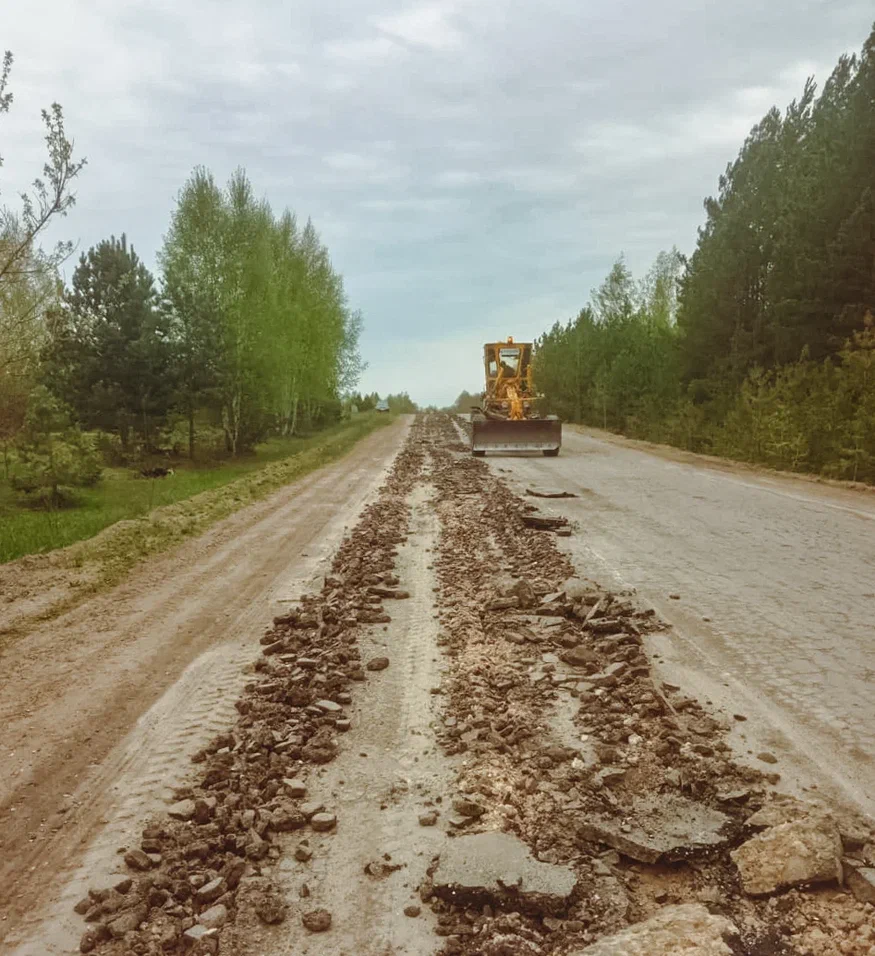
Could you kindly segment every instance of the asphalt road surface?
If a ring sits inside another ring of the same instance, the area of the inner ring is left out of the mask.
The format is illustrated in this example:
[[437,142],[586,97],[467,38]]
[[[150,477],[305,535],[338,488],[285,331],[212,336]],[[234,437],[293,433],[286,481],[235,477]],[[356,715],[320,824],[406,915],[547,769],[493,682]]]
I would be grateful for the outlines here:
[[739,712],[749,720],[738,724],[737,745],[742,752],[771,752],[780,758],[776,767],[790,783],[809,784],[873,815],[875,798],[875,494],[756,471],[664,449],[588,433],[566,426],[560,458],[488,456],[487,461],[519,491],[557,489],[578,494],[574,499],[541,501],[543,511],[569,516],[578,526],[569,543],[578,567],[591,568],[593,577],[634,589],[674,626],[651,643],[666,677],[731,713]]

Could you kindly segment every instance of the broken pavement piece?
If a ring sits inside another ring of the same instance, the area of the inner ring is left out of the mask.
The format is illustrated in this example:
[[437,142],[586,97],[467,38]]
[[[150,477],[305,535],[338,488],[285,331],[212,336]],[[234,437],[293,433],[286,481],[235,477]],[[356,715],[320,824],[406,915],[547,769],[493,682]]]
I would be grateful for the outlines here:
[[196,808],[194,799],[184,799],[172,805],[168,810],[168,814],[171,818],[186,821],[193,817]]
[[541,491],[527,487],[526,491],[526,495],[534,497],[555,499],[566,498],[574,498],[579,497],[574,493],[563,491]]
[[614,848],[624,855],[640,862],[652,864],[662,859],[673,861],[688,859],[700,852],[719,847],[727,842],[729,835],[723,831],[729,819],[725,814],[676,794],[668,793],[639,798],[626,808],[623,817],[592,815],[579,827],[578,834],[581,839],[605,844]]
[[452,805],[454,811],[462,816],[476,818],[481,816],[486,812],[486,808],[467,798],[463,797],[453,798]]
[[146,853],[139,849],[134,849],[124,854],[124,863],[131,869],[139,871],[144,871],[149,870],[152,866],[152,861]]
[[208,904],[215,901],[226,892],[227,886],[224,877],[217,877],[195,891],[195,897],[200,904]]
[[812,816],[775,826],[752,838],[730,854],[738,870],[744,891],[751,895],[764,895],[780,889],[806,883],[842,880],[842,844],[838,830],[829,818]]
[[202,924],[196,924],[183,932],[183,938],[186,944],[190,946],[199,943],[204,940],[216,937],[218,933],[216,928],[208,927]]
[[568,524],[568,519],[561,517],[553,517],[527,514],[522,516],[523,523],[528,527],[540,530],[554,530],[562,527]]
[[454,838],[442,852],[439,863],[433,875],[434,894],[443,900],[467,905],[508,904],[533,915],[546,913],[558,915],[564,912],[576,882],[576,876],[570,868],[541,862],[532,857],[527,845],[511,834],[495,830]]
[[144,903],[138,903],[137,905],[123,913],[111,921],[107,923],[107,927],[111,935],[114,939],[120,939],[127,933],[137,930],[140,925],[147,917],[149,913],[149,907]]
[[859,901],[875,906],[875,867],[867,867],[856,861],[845,859],[843,863],[844,881],[848,888]]
[[321,909],[317,909],[301,915],[301,919],[304,927],[311,932],[316,933],[326,932],[331,926],[332,920],[331,914],[327,910]]
[[221,929],[227,921],[228,915],[227,908],[222,904],[216,904],[204,911],[198,917],[198,922],[209,929]]
[[505,596],[509,597],[516,598],[520,608],[526,609],[534,607],[538,602],[537,594],[529,581],[525,579],[518,579],[509,587],[504,592]]
[[648,919],[633,925],[578,952],[573,956],[731,956],[734,951],[727,943],[727,938],[737,935],[736,927],[722,916],[712,915],[701,903],[664,906]]

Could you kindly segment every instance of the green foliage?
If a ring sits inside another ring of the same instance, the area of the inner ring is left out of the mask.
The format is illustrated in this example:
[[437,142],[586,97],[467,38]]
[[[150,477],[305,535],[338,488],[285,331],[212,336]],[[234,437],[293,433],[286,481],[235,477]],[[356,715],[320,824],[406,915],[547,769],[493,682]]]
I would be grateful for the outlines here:
[[875,189],[875,109],[875,30],[865,43],[861,56],[842,56],[818,99],[812,79],[807,82],[800,97],[782,113],[773,108],[751,132],[737,157],[720,179],[718,196],[705,201],[707,218],[685,276],[678,322],[683,333],[682,348],[685,378],[723,379],[737,387],[755,365],[768,369],[796,361],[805,347],[814,361],[835,356],[875,304],[875,209],[872,202]]
[[390,412],[394,414],[412,414],[418,412],[418,407],[409,396],[407,392],[403,392],[396,394],[389,394],[386,398]]
[[380,398],[379,394],[375,392],[368,395],[363,395],[360,393],[354,393],[350,396],[352,404],[359,412],[366,412],[374,410]]
[[[324,430],[310,437],[275,437],[257,446],[252,455],[199,467],[183,462],[168,479],[145,480],[129,468],[109,470],[99,484],[77,492],[77,508],[46,512],[19,508],[11,488],[0,488],[0,563],[25,555],[44,552],[81,542],[52,558],[55,566],[70,567],[96,563],[93,578],[108,585],[118,579],[119,574],[142,557],[169,548],[243,506],[345,453],[356,441],[388,423],[389,418],[372,414],[355,416],[354,420]],[[92,541],[87,541],[105,528],[104,534]]]
[[[0,208],[0,287],[9,282],[16,282],[33,273],[34,264],[52,274],[59,263],[69,256],[73,248],[70,242],[61,241],[49,252],[41,252],[36,244],[53,219],[64,216],[76,201],[70,187],[85,164],[85,160],[73,160],[73,144],[67,139],[61,105],[53,103],[50,108],[42,110],[47,156],[41,175],[34,178],[31,191],[20,194],[20,206],[17,211],[5,206]],[[12,53],[6,50],[0,70],[0,114],[8,113],[13,101],[13,93],[7,89],[13,63]],[[4,162],[0,156],[0,168]]]
[[737,158],[720,177],[718,195],[705,201],[707,218],[688,263],[676,252],[660,254],[650,274],[636,287],[621,258],[575,320],[556,325],[536,342],[535,375],[550,408],[563,417],[644,438],[787,469],[875,482],[875,209],[875,29],[858,57],[842,57],[818,98],[812,80],[783,113],[774,108],[751,130]]
[[146,450],[151,446],[155,429],[164,419],[170,406],[174,376],[173,359],[167,317],[158,308],[153,278],[125,238],[104,240],[81,256],[63,305],[51,327],[50,340],[43,354],[44,381],[74,409],[85,427],[116,431],[127,448],[132,432],[136,432]]
[[576,318],[565,325],[558,323],[536,341],[533,372],[539,390],[545,397],[548,409],[567,419],[622,430],[639,437],[650,437],[681,397],[677,371],[677,332],[674,320],[677,279],[681,262],[678,252],[662,254],[642,285],[636,286],[622,259],[617,261],[603,285],[593,293],[592,304],[582,309]]
[[235,173],[225,190],[220,190],[207,170],[197,169],[181,192],[160,258],[164,274],[165,307],[172,319],[173,339],[179,360],[178,403],[191,420],[190,455],[194,450],[193,419],[199,407],[212,407],[219,415],[231,455],[252,446],[272,428],[287,435],[338,420],[340,413],[339,394],[354,382],[361,367],[357,346],[362,317],[349,309],[340,276],[336,273],[311,221],[301,230],[291,212],[276,218],[266,202],[257,200],[243,170]]
[[[70,188],[85,163],[73,159],[72,145],[66,137],[61,106],[54,104],[42,113],[46,136],[47,160],[40,175],[33,180],[31,190],[20,195],[17,208],[0,204],[0,439],[8,478],[11,445],[24,423],[28,397],[37,377],[40,351],[45,339],[46,315],[56,306],[60,293],[58,266],[71,252],[72,244],[62,241],[48,251],[40,248],[39,241],[54,219],[65,216],[75,200]],[[13,103],[13,92],[8,88],[13,64],[12,53],[6,51],[0,67],[0,115],[8,113]]]
[[472,408],[480,405],[481,399],[479,394],[473,394],[464,389],[457,397],[453,404],[446,410],[461,414],[468,414]]
[[11,469],[10,482],[14,489],[27,495],[30,501],[49,507],[57,507],[71,502],[70,489],[94,486],[102,473],[100,457],[91,441],[72,425],[69,411],[44,388],[39,388],[32,395],[22,432],[15,447],[16,460]]

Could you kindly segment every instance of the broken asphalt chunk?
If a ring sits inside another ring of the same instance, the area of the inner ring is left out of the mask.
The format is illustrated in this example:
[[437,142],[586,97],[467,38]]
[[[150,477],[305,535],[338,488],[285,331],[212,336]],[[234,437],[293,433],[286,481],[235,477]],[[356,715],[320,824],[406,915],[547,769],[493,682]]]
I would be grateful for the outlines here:
[[833,822],[825,816],[812,816],[772,827],[752,838],[730,854],[738,870],[744,891],[751,895],[764,895],[780,889],[806,883],[842,880],[842,844],[838,830]]
[[570,868],[541,862],[534,859],[526,845],[512,834],[495,831],[457,837],[449,842],[433,875],[434,894],[443,900],[464,905],[507,904],[533,915],[548,913],[558,915],[564,912],[576,882],[576,876]]
[[663,859],[670,861],[683,860],[725,844],[730,836],[724,831],[730,819],[723,813],[676,794],[668,793],[639,798],[626,807],[623,816],[591,815],[578,828],[578,836],[585,841],[602,843],[612,847],[631,859],[651,864]]
[[690,904],[665,906],[648,919],[633,925],[616,934],[576,952],[573,956],[683,956],[730,956],[737,951],[729,947],[726,938],[737,936],[737,928],[724,917],[710,914],[703,904]]

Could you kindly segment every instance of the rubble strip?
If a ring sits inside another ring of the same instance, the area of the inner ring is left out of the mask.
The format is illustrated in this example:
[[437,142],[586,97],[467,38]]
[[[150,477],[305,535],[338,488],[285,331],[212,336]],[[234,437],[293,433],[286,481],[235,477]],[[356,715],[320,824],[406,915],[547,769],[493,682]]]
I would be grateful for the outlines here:
[[[435,894],[440,864],[422,891],[438,914],[444,954],[562,954],[578,952],[626,952],[631,939],[644,939],[646,953],[673,953],[683,934],[665,934],[671,906],[718,932],[704,952],[825,956],[837,953],[868,954],[875,943],[868,879],[856,877],[857,897],[840,889],[841,853],[858,855],[847,871],[871,868],[875,843],[861,822],[842,828],[826,807],[797,824],[773,819],[762,837],[754,811],[772,806],[780,774],[738,764],[730,754],[726,725],[673,686],[655,682],[643,644],[644,634],[665,628],[652,611],[638,606],[631,594],[609,592],[579,577],[547,529],[562,522],[531,522],[532,509],[458,439],[469,423],[435,416],[429,422],[433,479],[441,497],[438,569],[443,646],[452,670],[442,689],[446,706],[441,745],[466,761],[457,781],[461,796],[481,809],[475,817],[456,816],[449,823],[459,833],[499,831],[520,836],[539,861],[572,869],[577,884],[561,910],[533,912],[498,894],[471,896],[456,906],[445,893]],[[627,931],[651,918],[665,945],[653,945],[654,935]],[[826,894],[808,888],[825,878],[832,887]],[[767,857],[749,842],[766,844],[775,851]],[[585,948],[614,938],[614,948]],[[740,862],[760,873],[742,872]],[[793,840],[803,830],[807,841]]]
[[[420,422],[410,433],[374,503],[367,507],[355,528],[342,542],[319,594],[303,595],[298,606],[276,619],[262,639],[262,655],[255,665],[255,676],[237,702],[238,722],[192,758],[199,770],[192,784],[176,792],[176,802],[143,830],[139,844],[123,854],[130,875],[111,887],[94,888],[75,907],[87,924],[79,946],[82,953],[149,956],[171,953],[216,954],[238,918],[273,925],[286,919],[288,907],[270,877],[272,865],[281,857],[284,833],[333,832],[339,823],[332,809],[307,799],[307,768],[334,760],[340,735],[351,727],[344,710],[351,702],[355,684],[391,664],[387,657],[363,661],[356,643],[363,628],[391,620],[384,604],[407,597],[393,571],[398,546],[405,540],[410,512],[405,500],[419,480],[424,462]],[[302,913],[302,926],[313,933],[330,928],[330,913]]]

